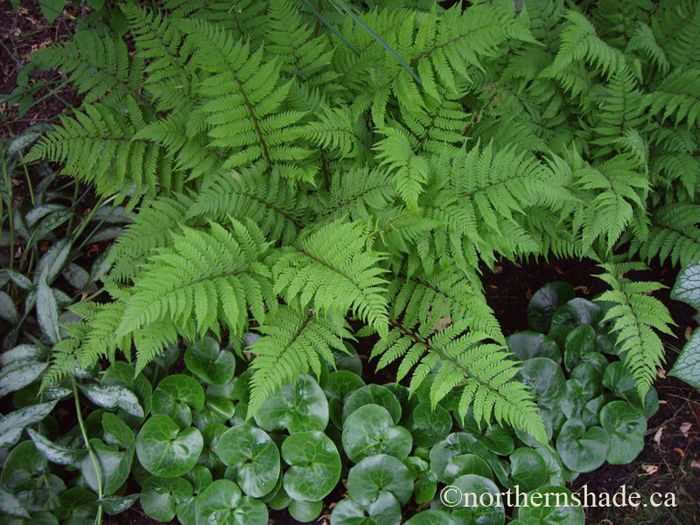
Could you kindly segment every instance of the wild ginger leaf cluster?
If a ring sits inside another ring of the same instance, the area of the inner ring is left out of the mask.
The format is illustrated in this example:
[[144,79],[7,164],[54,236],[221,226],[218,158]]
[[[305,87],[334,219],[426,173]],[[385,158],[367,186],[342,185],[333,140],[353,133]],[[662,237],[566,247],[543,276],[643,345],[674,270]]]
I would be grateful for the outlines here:
[[529,390],[517,379],[518,362],[510,359],[500,328],[484,298],[479,275],[500,258],[570,256],[600,259],[612,290],[604,298],[620,305],[610,312],[626,362],[644,392],[664,356],[655,330],[664,331],[670,319],[664,305],[645,297],[656,285],[637,284],[617,274],[639,265],[613,262],[613,253],[624,253],[627,260],[661,258],[684,264],[700,256],[697,125],[700,112],[700,70],[695,35],[700,28],[700,6],[691,1],[602,1],[586,8],[555,0],[527,0],[522,10],[507,0],[480,1],[444,9],[432,1],[375,1],[334,10],[322,4],[322,20],[301,1],[191,2],[168,0],[149,11],[133,2],[120,5],[130,27],[127,38],[80,32],[74,40],[42,50],[37,57],[46,67],[60,67],[85,97],[83,105],[34,146],[29,158],[62,161],[64,173],[93,184],[99,194],[116,194],[139,213],[111,252],[113,267],[104,284],[114,302],[77,306],[83,321],[71,328],[72,338],[57,345],[45,386],[80,366],[135,349],[137,372],[179,337],[192,341],[208,331],[235,339],[250,329],[263,335],[249,350],[253,355],[251,413],[284,382],[319,367],[357,333],[379,336],[373,352],[382,366],[398,360],[400,378],[410,375],[413,389],[433,373],[432,404],[457,388],[462,414],[471,406],[480,421],[506,422],[543,439],[544,428]]

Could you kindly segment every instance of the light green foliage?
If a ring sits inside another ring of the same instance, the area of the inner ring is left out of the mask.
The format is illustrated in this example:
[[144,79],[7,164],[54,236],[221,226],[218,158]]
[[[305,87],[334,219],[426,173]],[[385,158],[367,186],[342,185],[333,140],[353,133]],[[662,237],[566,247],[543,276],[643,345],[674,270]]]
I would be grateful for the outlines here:
[[[85,367],[104,357],[135,354],[139,371],[180,337],[191,343],[208,333],[236,339],[252,327],[263,337],[249,349],[253,355],[249,417],[284,384],[310,372],[317,376],[354,335],[378,334],[374,351],[381,367],[399,360],[399,377],[410,377],[414,389],[435,373],[429,389],[432,406],[453,393],[463,418],[470,409],[479,424],[499,421],[544,440],[545,430],[530,389],[518,379],[519,362],[511,360],[501,330],[485,300],[479,275],[500,258],[575,256],[610,261],[623,246],[646,261],[656,257],[686,264],[700,255],[698,130],[700,75],[696,34],[700,24],[700,6],[683,0],[591,3],[584,9],[562,1],[529,0],[521,11],[505,0],[444,9],[432,1],[324,3],[317,14],[315,3],[298,0],[222,2],[167,0],[148,10],[127,1],[119,5],[129,25],[127,40],[90,34],[41,53],[47,65],[60,66],[86,97],[84,105],[41,139],[29,156],[64,163],[64,173],[93,182],[99,194],[125,196],[138,213],[109,255],[114,267],[104,281],[113,302],[73,307],[82,319],[54,349],[48,378],[54,381],[69,373],[76,360]],[[641,390],[647,389],[662,354],[656,330],[665,331],[669,320],[646,293],[657,287],[621,279],[611,268],[606,277],[615,306],[607,316],[626,334],[618,339]],[[125,42],[133,42],[135,54],[125,54]]]

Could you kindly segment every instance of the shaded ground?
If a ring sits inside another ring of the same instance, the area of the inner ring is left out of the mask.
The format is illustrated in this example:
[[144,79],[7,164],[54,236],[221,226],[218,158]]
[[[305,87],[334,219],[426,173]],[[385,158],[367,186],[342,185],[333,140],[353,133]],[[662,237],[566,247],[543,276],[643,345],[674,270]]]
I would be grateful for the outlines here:
[[[659,392],[660,410],[650,419],[645,448],[633,464],[618,466],[606,464],[595,472],[580,476],[571,486],[576,491],[586,484],[591,493],[613,492],[624,483],[629,491],[638,491],[647,507],[634,508],[588,509],[588,523],[604,525],[651,524],[655,525],[700,523],[700,398],[697,391],[672,378],[660,377],[655,386]],[[603,290],[604,283],[591,276],[600,271],[592,262],[564,260],[551,263],[521,265],[509,263],[497,265],[495,273],[485,272],[484,280],[489,304],[493,307],[507,334],[527,328],[526,308],[529,297],[542,285],[553,280],[565,280],[575,285],[579,296],[590,298]],[[0,96],[11,94],[17,85],[19,72],[30,53],[72,32],[74,28],[73,20],[80,8],[70,4],[65,13],[50,27],[34,2],[24,2],[17,13],[8,1],[0,2]],[[34,124],[52,119],[78,101],[76,94],[61,87],[61,76],[54,72],[34,72],[26,83],[34,102],[24,101],[24,105],[0,103],[0,139],[15,134]],[[668,299],[668,289],[656,294],[669,308],[677,325],[674,338],[666,338],[668,352],[666,369],[670,369],[679,349],[696,325],[692,319],[693,311],[685,305]],[[104,516],[107,525],[124,524],[142,525],[156,523],[144,515],[138,504],[127,512],[115,517]],[[651,507],[649,497],[651,492],[675,494],[677,508]],[[672,286],[676,272],[666,267],[654,267],[645,277]],[[271,513],[271,523],[282,525],[296,523],[285,511]],[[330,508],[326,508],[317,523],[329,523]],[[339,500],[344,494],[340,486],[329,499]]]

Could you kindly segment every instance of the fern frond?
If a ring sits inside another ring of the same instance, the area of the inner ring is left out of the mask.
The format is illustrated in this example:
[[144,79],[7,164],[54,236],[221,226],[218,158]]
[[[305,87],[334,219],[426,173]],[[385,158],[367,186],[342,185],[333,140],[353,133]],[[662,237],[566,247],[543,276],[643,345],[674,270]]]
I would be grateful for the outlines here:
[[670,64],[663,49],[658,44],[653,30],[646,24],[642,22],[638,22],[638,26],[629,40],[626,47],[625,52],[629,53],[633,51],[641,51],[654,63],[661,73],[665,75],[670,70]]
[[159,110],[177,109],[192,98],[191,75],[186,71],[191,51],[183,42],[183,34],[169,18],[161,13],[146,10],[134,3],[121,3],[119,7],[129,23],[135,43],[137,56],[146,63],[145,72],[147,76],[144,87],[157,104]]
[[62,172],[83,181],[94,183],[96,192],[101,195],[119,194],[123,197],[135,187],[136,198],[131,201],[131,206],[135,205],[140,194],[145,192],[147,197],[153,197],[160,188],[178,190],[182,181],[173,171],[162,147],[146,140],[134,138],[136,131],[145,125],[144,117],[138,104],[130,97],[124,101],[125,111],[119,112],[103,104],[88,105],[81,111],[75,111],[75,117],[60,116],[60,125],[49,132],[33,147],[25,161],[44,159],[64,164]]
[[176,230],[186,217],[186,210],[192,205],[192,199],[181,194],[175,194],[173,198],[161,197],[152,201],[147,205],[141,207],[132,224],[128,225],[117,239],[110,249],[105,264],[111,264],[110,278],[118,282],[125,282],[137,274],[140,266],[151,253],[157,248],[165,247],[171,244],[170,232]]
[[648,237],[642,241],[636,239],[632,241],[630,248],[630,255],[637,253],[642,259],[649,261],[658,255],[661,265],[670,257],[672,264],[684,266],[692,261],[700,258],[700,230],[698,226],[700,222],[700,205],[694,204],[682,204],[679,203],[658,208],[652,216]]
[[225,153],[224,168],[238,168],[262,159],[270,170],[275,165],[284,177],[294,180],[311,180],[318,168],[312,163],[303,163],[312,152],[294,140],[302,134],[300,122],[305,116],[305,112],[285,110],[283,103],[287,97],[291,86],[291,81],[283,82],[280,76],[280,66],[276,60],[265,62],[262,47],[252,53],[249,44],[233,39],[231,35],[218,27],[198,20],[181,23],[187,31],[190,44],[196,51],[192,60],[207,76],[198,84],[197,91],[204,101],[198,111],[205,115],[211,147],[222,148]]
[[685,120],[688,127],[697,126],[700,118],[700,70],[694,69],[677,69],[665,78],[654,92],[644,96],[644,106],[650,118],[651,117],[662,114],[660,119],[662,123],[669,117],[674,117],[674,126],[678,126],[681,121]]
[[509,359],[509,353],[505,345],[492,343],[488,334],[477,331],[467,331],[469,323],[464,320],[455,320],[444,329],[431,333],[432,328],[392,319],[390,333],[376,344],[371,357],[381,356],[379,367],[401,359],[396,380],[403,379],[413,367],[410,385],[411,390],[417,389],[427,376],[439,366],[431,388],[431,403],[434,407],[446,395],[455,388],[461,391],[458,411],[462,419],[471,407],[478,422],[488,424],[494,419],[499,424],[508,423],[534,436],[542,442],[546,442],[546,432],[531,393],[525,385],[515,378],[520,368],[515,361]]
[[664,347],[655,330],[668,335],[674,335],[668,325],[674,325],[668,310],[659,300],[648,294],[665,287],[658,282],[633,281],[622,276],[628,272],[648,269],[643,263],[601,263],[605,273],[596,276],[608,284],[612,289],[601,294],[596,300],[615,303],[605,314],[603,321],[612,321],[611,327],[616,336],[616,348],[619,353],[624,355],[625,364],[631,371],[637,382],[637,390],[641,399],[645,398],[647,392],[656,375],[656,367],[663,363],[665,352]]
[[303,307],[312,307],[321,313],[345,314],[348,310],[382,333],[386,333],[388,324],[387,303],[385,292],[386,281],[380,277],[386,270],[379,264],[383,257],[380,253],[366,249],[367,235],[365,224],[334,221],[307,235],[302,234],[296,248],[282,249],[273,267],[275,293],[281,294],[288,303],[296,301]]
[[325,364],[334,362],[333,351],[347,352],[343,340],[351,338],[344,317],[339,315],[319,316],[310,311],[302,312],[288,306],[281,306],[274,315],[259,330],[262,335],[248,350],[257,357],[252,360],[251,397],[247,415],[252,416],[260,407],[262,403],[285,383],[311,371],[319,378],[322,369]]
[[208,232],[182,227],[182,234],[173,234],[172,246],[159,249],[156,255],[150,255],[134,281],[133,292],[128,299],[122,319],[116,333],[117,337],[124,336],[155,322],[166,321],[177,327],[193,320],[200,336],[211,330],[219,333],[219,321],[224,322],[233,334],[240,334],[247,325],[249,308],[257,322],[263,323],[267,310],[277,305],[272,294],[269,269],[262,261],[269,246],[258,228],[249,220],[246,225],[231,219],[230,231],[213,222]]
[[205,178],[195,200],[186,213],[187,218],[197,218],[218,221],[224,220],[229,215],[241,221],[247,218],[253,220],[271,242],[281,241],[285,244],[292,243],[303,225],[303,218],[307,208],[304,195],[279,176],[275,169],[269,177],[263,177],[263,168],[254,166],[237,172],[229,170],[213,174]]
[[606,77],[610,77],[614,72],[619,70],[624,65],[624,55],[618,50],[610,46],[598,36],[594,25],[582,14],[575,11],[567,11],[564,17],[567,21],[560,36],[560,46],[552,64],[540,73],[546,78],[562,79],[566,70],[575,65],[585,61],[597,71]]
[[84,95],[84,103],[102,102],[113,107],[129,95],[147,104],[148,100],[141,94],[141,85],[143,81],[143,64],[139,55],[130,56],[126,44],[122,39],[107,35],[100,36],[94,31],[81,30],[76,33],[71,41],[64,42],[41,49],[32,58],[44,69],[57,67],[68,76],[68,80],[77,87],[77,92]]
[[642,104],[642,94],[636,87],[636,78],[629,68],[624,67],[614,73],[599,103],[600,111],[595,114],[598,119],[595,131],[599,138],[595,139],[595,144],[606,145],[614,144],[629,131],[640,127],[645,121]]

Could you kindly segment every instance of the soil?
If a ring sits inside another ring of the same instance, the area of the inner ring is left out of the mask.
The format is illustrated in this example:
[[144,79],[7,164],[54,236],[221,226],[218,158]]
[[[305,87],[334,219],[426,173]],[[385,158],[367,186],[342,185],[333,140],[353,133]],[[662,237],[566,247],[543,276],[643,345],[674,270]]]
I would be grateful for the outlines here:
[[[613,492],[623,485],[642,494],[644,504],[652,491],[675,494],[677,507],[658,510],[649,506],[637,508],[587,509],[587,523],[603,525],[648,524],[660,525],[700,523],[700,394],[694,389],[660,371],[656,385],[660,400],[660,409],[649,421],[645,448],[631,464],[618,466],[607,464],[594,472],[580,476],[571,485],[572,490],[580,491],[584,485],[593,493]],[[507,335],[527,328],[526,309],[528,300],[539,287],[552,280],[561,280],[573,283],[580,297],[591,298],[604,290],[604,283],[593,276],[600,271],[592,261],[559,260],[523,263],[501,262],[495,266],[495,271],[484,271],[483,279],[488,300]],[[29,53],[74,32],[74,19],[82,7],[70,2],[64,14],[50,26],[43,17],[36,2],[22,2],[19,11],[14,10],[8,1],[2,1],[0,7],[0,95],[9,95],[15,87],[21,67],[27,62]],[[36,102],[22,116],[17,105],[0,104],[0,139],[17,134],[31,125],[52,119],[80,101],[75,93],[67,89],[51,92],[61,78],[56,72],[33,72],[29,84]],[[665,337],[665,342],[668,350],[665,369],[670,369],[680,349],[696,325],[692,317],[695,312],[685,305],[669,299],[667,289],[654,294],[668,306],[677,325],[674,329],[674,337]],[[108,525],[124,524],[143,525],[156,523],[145,515],[137,503],[127,512],[114,517],[106,516],[104,522]],[[660,281],[671,288],[677,271],[668,266],[655,265],[644,275],[644,279]],[[291,518],[287,511],[272,511],[269,523],[280,525],[300,523]],[[372,381],[385,382],[392,380],[390,369],[379,374],[371,374]],[[328,524],[333,503],[326,507],[316,523]],[[327,500],[337,501],[344,496],[341,484]]]

